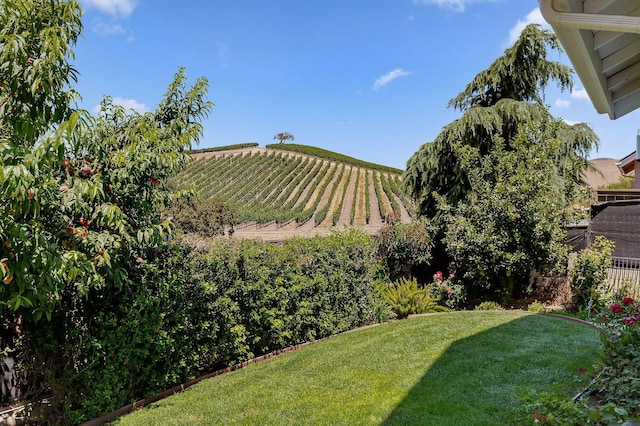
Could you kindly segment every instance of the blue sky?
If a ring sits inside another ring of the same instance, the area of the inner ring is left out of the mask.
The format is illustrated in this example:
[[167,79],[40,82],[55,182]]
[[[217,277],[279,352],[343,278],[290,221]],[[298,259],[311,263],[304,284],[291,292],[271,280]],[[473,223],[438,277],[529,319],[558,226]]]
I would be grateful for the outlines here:
[[[83,18],[84,32],[76,47],[74,64],[80,74],[77,88],[82,96],[81,107],[93,111],[105,95],[111,95],[117,103],[142,111],[154,109],[179,67],[185,67],[190,81],[202,76],[209,80],[209,99],[216,104],[211,115],[204,121],[205,133],[199,148],[250,142],[268,145],[276,133],[289,132],[295,136],[295,143],[317,146],[368,161],[404,169],[407,160],[424,143],[433,140],[443,127],[461,115],[446,104],[458,94],[473,77],[500,56],[528,22],[543,23],[536,0],[79,0],[85,11]],[[640,110],[614,121],[596,112],[576,76],[573,94],[550,87],[545,98],[553,114],[570,122],[587,122],[601,138],[601,148],[590,157],[621,158],[634,150]],[[552,57],[568,63],[566,55]]]

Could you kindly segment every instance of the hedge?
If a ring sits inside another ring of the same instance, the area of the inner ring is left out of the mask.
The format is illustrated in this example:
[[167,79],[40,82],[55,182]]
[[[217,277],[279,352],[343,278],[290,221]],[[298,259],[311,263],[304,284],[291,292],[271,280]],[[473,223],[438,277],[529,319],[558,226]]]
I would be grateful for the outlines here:
[[66,423],[77,424],[215,370],[279,349],[346,331],[366,323],[371,319],[376,258],[374,240],[362,231],[352,229],[321,237],[288,240],[281,246],[250,240],[229,239],[206,243],[170,242],[145,255],[144,264],[131,266],[128,286],[121,288],[106,287],[90,294],[86,299],[68,298],[50,323],[39,324],[37,329],[28,331],[25,347],[32,360],[31,368],[41,368],[41,379],[54,393],[55,399],[64,409]]

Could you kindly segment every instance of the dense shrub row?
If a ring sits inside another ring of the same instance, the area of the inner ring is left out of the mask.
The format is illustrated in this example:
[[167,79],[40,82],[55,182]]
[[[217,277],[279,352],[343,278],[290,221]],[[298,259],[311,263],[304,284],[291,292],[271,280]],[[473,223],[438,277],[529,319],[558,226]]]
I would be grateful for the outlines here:
[[230,150],[247,148],[258,147],[260,143],[256,142],[251,142],[249,143],[245,143],[214,147],[191,150],[190,149],[189,153],[194,154],[198,153],[215,152]]
[[148,253],[142,263],[131,267],[128,284],[122,288],[95,289],[85,299],[68,295],[52,320],[28,332],[33,346],[26,349],[46,384],[65,407],[67,422],[77,424],[221,367],[235,364],[271,351],[345,331],[365,323],[370,319],[376,266],[375,243],[366,233],[352,229],[325,237],[290,240],[280,246],[249,240],[227,240],[196,244],[185,242],[167,244]]
[[340,162],[354,166],[385,172],[397,174],[403,174],[402,170],[391,167],[368,162],[330,151],[315,147],[296,144],[271,144],[266,146],[266,148],[297,152],[315,156],[333,161]]

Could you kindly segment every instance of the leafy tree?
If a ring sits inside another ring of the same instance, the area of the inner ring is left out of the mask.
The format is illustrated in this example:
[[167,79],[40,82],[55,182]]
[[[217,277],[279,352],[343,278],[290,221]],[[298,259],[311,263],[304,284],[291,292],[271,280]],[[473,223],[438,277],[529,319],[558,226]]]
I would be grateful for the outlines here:
[[279,140],[279,143],[283,143],[288,140],[294,141],[294,135],[287,132],[282,132],[275,135],[274,134],[273,140]]
[[161,218],[157,206],[168,203],[174,194],[158,183],[179,171],[189,156],[186,152],[203,132],[199,119],[208,113],[212,105],[206,98],[207,81],[200,78],[191,88],[187,88],[184,69],[179,71],[156,111],[143,114],[127,113],[108,98],[103,102],[98,118],[72,107],[75,93],[71,86],[77,75],[68,60],[73,57],[73,46],[81,30],[81,10],[76,1],[44,0],[20,0],[0,3],[0,136],[0,276],[5,284],[0,290],[0,304],[28,319],[50,318],[55,308],[63,298],[87,294],[91,288],[109,285],[121,286],[125,284],[127,271],[143,258],[146,249],[159,241],[170,228]]
[[[548,50],[562,51],[554,34],[533,24],[526,27],[515,44],[485,70],[480,73],[467,85],[463,91],[450,101],[449,105],[463,112],[463,116],[446,126],[433,142],[423,145],[408,161],[403,181],[410,195],[416,202],[420,216],[434,217],[438,212],[438,197],[444,197],[452,206],[464,199],[470,189],[469,177],[463,167],[454,145],[464,145],[477,148],[480,155],[486,155],[495,145],[497,139],[503,141],[505,151],[513,150],[512,143],[521,125],[533,126],[546,124],[555,121],[543,103],[543,90],[550,82],[555,81],[562,90],[572,88],[572,70],[563,64],[547,59]],[[597,145],[597,137],[586,124],[571,125],[558,122],[554,127],[555,132],[552,136],[560,141],[552,158],[570,179],[576,182],[580,180],[580,173],[588,164],[586,157],[589,151]]]
[[237,218],[238,214],[235,206],[219,198],[205,198],[197,197],[186,197],[178,199],[171,203],[168,209],[168,214],[172,215],[172,220],[176,225],[179,230],[185,233],[196,233],[208,237],[224,234],[226,228],[230,227],[230,233],[233,233],[233,226],[237,224]]
[[578,186],[566,184],[566,178],[554,158],[557,148],[563,141],[551,137],[561,123],[557,121],[541,128],[521,127],[508,151],[500,137],[496,138],[492,150],[483,156],[476,147],[454,145],[461,169],[469,179],[469,191],[467,197],[453,207],[442,196],[440,208],[444,211],[444,242],[458,276],[465,279],[469,288],[477,295],[492,295],[498,297],[509,297],[513,293],[524,289],[529,272],[534,268],[541,272],[554,267],[561,261],[566,260],[567,249],[564,243],[564,225],[574,220],[579,211],[573,209],[583,194]]
[[430,225],[424,220],[417,220],[410,223],[398,223],[386,226],[381,229],[376,236],[376,240],[378,248],[378,254],[383,258],[386,263],[391,280],[404,276],[411,278],[411,271],[412,267],[422,264],[428,264],[431,259],[431,251],[433,247],[433,240]]

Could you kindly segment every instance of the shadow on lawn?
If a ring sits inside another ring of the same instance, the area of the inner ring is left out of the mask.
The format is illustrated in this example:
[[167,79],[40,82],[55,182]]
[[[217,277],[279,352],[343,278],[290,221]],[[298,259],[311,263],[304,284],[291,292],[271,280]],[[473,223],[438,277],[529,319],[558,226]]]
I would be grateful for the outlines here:
[[573,380],[579,376],[580,367],[590,368],[595,360],[598,339],[595,331],[587,326],[555,318],[534,315],[524,317],[455,342],[446,351],[413,387],[382,425],[499,425],[518,424],[513,409],[520,404],[519,388],[564,392],[569,396],[582,385]]

